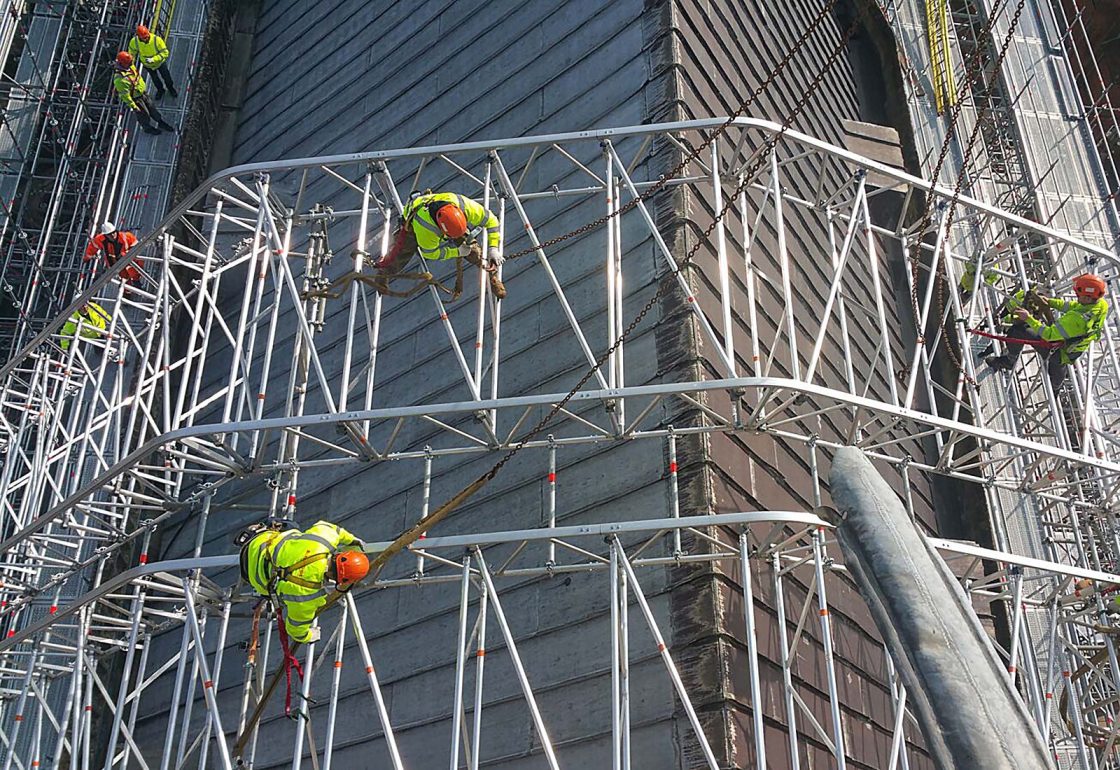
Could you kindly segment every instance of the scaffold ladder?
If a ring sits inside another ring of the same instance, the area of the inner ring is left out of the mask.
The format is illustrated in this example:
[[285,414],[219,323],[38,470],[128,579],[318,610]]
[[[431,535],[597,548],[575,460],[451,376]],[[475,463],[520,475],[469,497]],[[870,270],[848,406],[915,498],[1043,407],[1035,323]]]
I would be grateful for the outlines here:
[[926,0],[927,27],[931,64],[930,73],[937,113],[941,115],[956,103],[956,88],[950,44],[950,27],[948,9],[948,0]]

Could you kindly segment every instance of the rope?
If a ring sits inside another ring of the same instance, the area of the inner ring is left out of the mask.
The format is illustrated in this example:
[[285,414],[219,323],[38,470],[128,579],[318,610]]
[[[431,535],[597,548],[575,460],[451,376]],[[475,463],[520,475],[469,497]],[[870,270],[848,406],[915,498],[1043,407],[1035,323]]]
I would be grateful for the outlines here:
[[304,675],[302,667],[289,644],[289,639],[281,612],[277,611],[276,615],[278,631],[281,644],[283,660],[283,668],[286,680],[285,707],[284,713],[286,717],[291,718],[291,685],[293,668],[297,673],[301,682]]

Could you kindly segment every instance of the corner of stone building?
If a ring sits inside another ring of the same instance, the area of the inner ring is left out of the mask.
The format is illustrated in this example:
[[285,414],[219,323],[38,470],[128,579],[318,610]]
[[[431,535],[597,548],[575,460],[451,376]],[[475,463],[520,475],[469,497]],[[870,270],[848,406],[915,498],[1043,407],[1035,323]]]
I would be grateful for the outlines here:
[[[669,570],[670,614],[670,644],[676,665],[688,691],[707,694],[704,700],[693,703],[719,764],[730,764],[733,745],[725,669],[727,662],[720,643],[726,614],[721,607],[716,572],[710,564],[681,564]],[[647,123],[686,120],[681,79],[682,56],[676,31],[679,21],[675,0],[646,0],[643,18],[644,49],[647,55],[649,77],[645,91]],[[666,269],[659,275],[659,288],[664,287],[655,334],[659,375],[696,380],[703,376],[703,361],[700,350],[700,331],[692,311],[673,286],[677,279]],[[681,515],[702,514],[711,511],[715,493],[711,476],[711,448],[707,436],[686,434],[678,438],[677,455]],[[686,187],[674,187],[658,195],[652,202],[653,213],[671,254],[680,259],[695,243],[696,236],[690,219],[693,203]],[[679,768],[704,765],[702,750],[684,713],[678,710],[674,729]],[[699,425],[706,419],[698,409],[688,408],[665,412],[663,423],[682,429]],[[683,159],[679,149],[665,142],[653,149],[656,173],[667,173]],[[693,553],[709,550],[712,544],[697,538],[684,536],[681,547]],[[690,285],[695,286],[696,279],[691,270],[687,272]]]

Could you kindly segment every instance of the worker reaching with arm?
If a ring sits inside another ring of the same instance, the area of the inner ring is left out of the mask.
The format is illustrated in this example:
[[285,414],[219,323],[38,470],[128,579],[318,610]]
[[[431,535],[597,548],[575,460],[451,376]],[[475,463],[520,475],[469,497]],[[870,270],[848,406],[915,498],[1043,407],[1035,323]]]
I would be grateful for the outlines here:
[[[491,289],[498,300],[506,297],[506,290],[498,275],[498,267],[503,263],[501,234],[497,217],[482,205],[470,198],[452,192],[432,193],[428,192],[411,198],[404,207],[401,224],[392,247],[375,265],[382,273],[391,275],[400,271],[417,252],[426,260],[463,259],[487,272]],[[487,238],[487,265],[482,262],[482,248],[475,236]],[[460,262],[457,266],[457,289],[461,291],[462,268]]]
[[346,591],[368,574],[369,564],[362,541],[341,527],[323,520],[306,530],[282,529],[283,524],[261,523],[250,525],[237,536],[234,543],[240,547],[240,570],[242,579],[248,582],[257,593],[270,598],[283,613],[283,625],[290,639],[300,643],[317,641],[320,630],[312,625],[318,613],[328,601],[331,590]]
[[128,45],[128,53],[132,56],[134,61],[140,62],[151,75],[156,90],[155,99],[161,100],[165,92],[170,92],[173,98],[177,98],[178,94],[170,74],[169,69],[166,65],[170,55],[168,47],[164,39],[158,35],[151,32],[147,26],[139,25],[136,30],[136,34],[130,41]]
[[161,134],[160,127],[168,131],[175,131],[174,127],[163,118],[147,93],[147,85],[134,63],[133,56],[125,50],[117,54],[115,61],[116,70],[113,80],[114,87],[123,104],[134,113],[143,130],[150,134]]
[[[1003,322],[1010,325],[1005,335],[1014,340],[1024,340],[1026,344],[1034,343],[1047,363],[1047,371],[1052,386],[1056,391],[1063,382],[1069,366],[1097,340],[1102,336],[1109,308],[1105,295],[1107,291],[1105,281],[1095,274],[1084,274],[1072,280],[1076,300],[1040,298],[1050,310],[1061,314],[1045,324],[1027,308],[1027,292],[1021,290],[1009,299]],[[1007,351],[1002,356],[991,356],[984,360],[991,367],[998,370],[1011,370],[1021,354],[1024,343],[1006,342]]]
[[[120,231],[112,221],[106,221],[100,226],[99,231],[90,241],[83,256],[83,262],[89,262],[94,260],[100,255],[106,268],[110,268],[138,243],[138,239],[132,232]],[[144,266],[143,259],[137,257],[131,264],[122,269],[120,274],[123,279],[132,284],[138,283],[141,277],[140,269]]]

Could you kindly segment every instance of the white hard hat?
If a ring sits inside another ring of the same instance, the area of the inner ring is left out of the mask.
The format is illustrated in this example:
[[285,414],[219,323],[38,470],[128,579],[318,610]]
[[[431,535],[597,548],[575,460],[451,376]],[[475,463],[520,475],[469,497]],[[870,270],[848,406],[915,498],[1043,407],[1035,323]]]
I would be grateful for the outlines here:
[[117,231],[117,227],[113,222],[109,221],[105,221],[101,226],[100,230],[101,234],[109,234],[113,233]]

